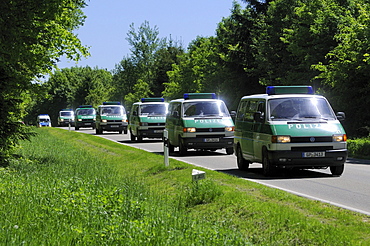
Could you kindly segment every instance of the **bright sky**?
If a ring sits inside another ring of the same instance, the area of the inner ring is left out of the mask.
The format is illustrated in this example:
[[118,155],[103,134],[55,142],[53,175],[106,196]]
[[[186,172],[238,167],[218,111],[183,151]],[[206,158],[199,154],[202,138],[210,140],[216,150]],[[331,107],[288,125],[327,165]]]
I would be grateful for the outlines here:
[[[188,44],[198,36],[208,37],[215,36],[215,32],[218,23],[222,21],[222,18],[230,16],[233,0],[161,0],[157,1],[141,0],[90,0],[87,7],[83,11],[87,17],[84,26],[80,27],[76,32],[83,44],[90,47],[91,56],[77,63],[64,59],[58,64],[59,68],[63,68],[75,66],[88,66],[111,70],[125,57],[130,55],[130,47],[126,39],[129,27],[133,22],[136,30],[147,20],[151,29],[157,26],[159,33],[159,38],[169,38],[182,43],[183,47],[187,48]],[[243,4],[242,0],[237,0],[238,4]]]

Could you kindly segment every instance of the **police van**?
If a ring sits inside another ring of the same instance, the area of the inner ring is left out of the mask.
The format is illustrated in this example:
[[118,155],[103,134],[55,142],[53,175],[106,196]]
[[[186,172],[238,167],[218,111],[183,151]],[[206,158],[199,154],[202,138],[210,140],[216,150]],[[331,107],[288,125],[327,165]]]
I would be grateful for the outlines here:
[[125,135],[127,132],[128,121],[125,108],[118,102],[104,102],[103,105],[99,105],[96,112],[96,119],[95,126],[96,134],[101,134],[105,131],[118,131],[121,135],[123,131]]
[[51,127],[51,120],[49,115],[47,114],[41,114],[37,116],[37,127]]
[[219,149],[226,149],[226,154],[233,154],[234,123],[225,104],[222,100],[216,99],[216,93],[186,93],[183,98],[170,101],[165,128],[168,134],[168,138],[165,143],[168,147],[170,153],[174,152],[175,146],[179,148],[180,155],[186,155],[188,149],[205,150],[209,150],[213,151]]
[[59,111],[58,116],[58,126],[66,126],[70,125],[73,126],[74,124],[74,113],[72,109],[63,109]]
[[142,98],[140,102],[134,103],[132,107],[129,119],[129,129],[131,141],[137,140],[139,143],[144,138],[162,138],[165,125],[166,116],[167,112],[168,104],[164,102],[164,98]]
[[235,123],[234,147],[238,168],[244,170],[248,169],[250,163],[255,162],[262,163],[263,172],[265,176],[273,175],[276,167],[306,169],[325,168],[329,167],[332,175],[339,176],[343,173],[347,155],[346,134],[340,122],[346,117],[343,112],[334,113],[329,103],[323,96],[315,95],[311,86],[268,86],[265,94],[246,96],[242,97],[238,107]]
[[93,107],[92,105],[81,105],[75,109],[75,130],[79,130],[79,128],[84,127],[90,127],[95,130],[96,111]]

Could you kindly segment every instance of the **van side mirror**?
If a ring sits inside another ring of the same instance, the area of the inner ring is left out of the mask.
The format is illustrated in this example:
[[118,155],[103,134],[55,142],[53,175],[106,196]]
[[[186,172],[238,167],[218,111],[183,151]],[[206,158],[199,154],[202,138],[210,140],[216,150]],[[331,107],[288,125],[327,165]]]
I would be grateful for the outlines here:
[[336,115],[338,120],[340,121],[345,120],[345,113],[343,112],[337,112],[337,114]]
[[179,116],[179,115],[178,111],[174,111],[173,113],[173,117],[174,117],[178,118]]
[[236,111],[230,111],[230,116],[233,118],[237,117],[236,116]]
[[139,115],[138,114],[137,111],[133,111],[132,115],[133,114],[135,116]]
[[263,122],[264,120],[264,114],[262,112],[258,111],[254,113],[253,116],[254,121],[259,122]]

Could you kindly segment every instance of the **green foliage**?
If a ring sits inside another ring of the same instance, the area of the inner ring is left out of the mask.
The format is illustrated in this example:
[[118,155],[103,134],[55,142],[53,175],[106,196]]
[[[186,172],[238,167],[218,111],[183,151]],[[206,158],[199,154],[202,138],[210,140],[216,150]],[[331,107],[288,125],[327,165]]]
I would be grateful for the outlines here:
[[31,83],[35,76],[48,72],[56,63],[60,56],[65,55],[71,59],[77,60],[82,56],[88,55],[87,48],[82,46],[78,38],[72,31],[83,24],[85,17],[81,10],[85,5],[84,0],[77,0],[29,1],[15,0],[13,1],[2,1],[0,4],[0,74],[0,104],[1,108],[0,119],[0,154],[0,163],[6,162],[5,156],[9,156],[10,152],[20,139],[28,138],[27,130],[21,124],[17,123],[23,116],[24,110],[22,103],[24,98],[28,98],[25,93],[32,93],[33,88],[38,86]]
[[350,156],[361,158],[365,158],[370,159],[370,137],[366,137],[368,138],[363,138],[347,140],[347,145],[348,151]]
[[192,165],[171,159],[169,168],[164,166],[162,156],[147,152],[90,135],[53,128],[39,128],[37,137],[23,144],[24,148],[19,150],[19,158],[14,160],[8,168],[0,170],[0,223],[0,245],[98,245],[274,245],[369,245],[369,225],[368,216],[307,199],[216,171],[207,170],[207,178],[194,185],[191,180]]
[[56,124],[59,110],[66,108],[70,108],[74,109],[80,105],[92,105],[96,107],[111,98],[111,94],[113,90],[112,83],[112,74],[105,69],[91,68],[87,66],[85,67],[79,67],[65,68],[54,72],[46,82],[41,85],[44,89],[44,96],[38,100],[35,101],[26,118],[26,121],[30,123],[35,121],[38,114],[42,113],[46,113],[50,115],[52,122]]
[[183,192],[179,197],[179,206],[192,207],[198,205],[200,205],[214,202],[216,198],[223,194],[220,188],[213,182],[211,180],[205,179],[206,180],[194,181],[187,187],[183,188]]

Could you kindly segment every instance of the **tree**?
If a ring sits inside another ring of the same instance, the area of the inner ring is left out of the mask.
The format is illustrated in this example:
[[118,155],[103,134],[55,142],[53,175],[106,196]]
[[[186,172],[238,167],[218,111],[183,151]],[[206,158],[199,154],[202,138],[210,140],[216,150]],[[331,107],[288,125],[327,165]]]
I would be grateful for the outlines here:
[[49,71],[55,66],[60,56],[65,55],[71,59],[78,60],[81,55],[88,55],[87,48],[83,47],[77,37],[72,31],[82,24],[85,18],[81,10],[85,5],[84,0],[57,0],[43,1],[37,0],[31,1],[13,0],[13,1],[0,1],[0,106],[2,110],[0,114],[0,163],[6,163],[11,154],[11,150],[18,144],[19,140],[29,138],[29,130],[19,121],[23,118],[22,111],[22,103],[26,92],[31,91],[33,87],[37,87],[32,82],[35,77]]
[[158,38],[159,32],[157,27],[152,28],[149,26],[149,22],[145,21],[136,31],[134,23],[132,23],[126,39],[131,46],[131,56],[123,59],[116,67],[114,71],[114,84],[117,89],[116,98],[124,99],[126,107],[130,107],[135,102],[145,95],[148,96],[152,96],[156,78],[155,75],[155,65],[156,53],[160,50],[166,47],[166,39]]
[[87,66],[85,67],[79,67],[65,68],[54,72],[50,77],[42,86],[44,89],[44,97],[40,98],[37,103],[33,105],[32,110],[27,117],[27,122],[33,122],[38,114],[45,113],[49,114],[53,123],[57,123],[58,112],[62,109],[69,108],[74,109],[80,105],[91,105],[95,107],[102,104],[102,102],[107,101],[111,98],[112,86],[112,77],[111,73],[104,69],[92,68]]

